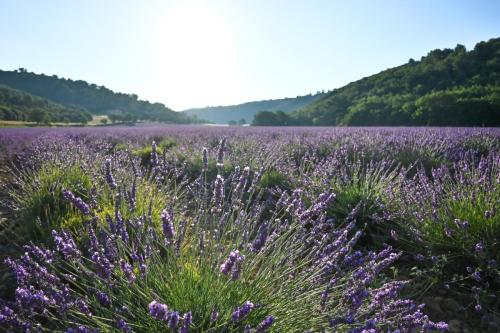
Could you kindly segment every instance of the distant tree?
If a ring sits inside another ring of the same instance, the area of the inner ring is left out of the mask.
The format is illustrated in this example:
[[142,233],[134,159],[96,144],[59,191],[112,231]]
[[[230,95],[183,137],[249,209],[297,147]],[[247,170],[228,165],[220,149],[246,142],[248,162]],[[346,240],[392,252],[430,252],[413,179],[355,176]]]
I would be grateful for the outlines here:
[[278,122],[275,113],[268,111],[262,111],[255,114],[252,124],[252,125],[257,126],[277,126]]
[[247,123],[246,120],[247,119],[242,118],[238,121],[238,125],[245,125]]
[[233,120],[229,120],[231,121],[228,121],[228,125],[233,126],[237,125],[238,124],[237,121]]
[[33,109],[30,116],[30,120],[35,122],[38,124],[42,124],[42,123],[46,124],[50,122],[50,119],[47,111],[42,109]]
[[104,125],[108,123],[108,118],[102,118],[100,121],[100,123]]
[[108,118],[112,121],[110,122],[115,123],[122,120],[122,116],[120,114],[116,113],[112,113],[108,115]]
[[252,125],[257,126],[288,126],[293,125],[293,119],[287,114],[282,111],[271,112],[269,111],[261,111],[256,114],[252,123]]

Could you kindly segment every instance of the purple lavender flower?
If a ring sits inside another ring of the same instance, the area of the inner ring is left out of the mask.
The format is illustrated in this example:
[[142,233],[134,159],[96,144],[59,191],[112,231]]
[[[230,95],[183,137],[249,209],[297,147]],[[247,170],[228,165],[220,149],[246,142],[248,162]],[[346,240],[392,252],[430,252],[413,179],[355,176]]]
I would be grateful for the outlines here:
[[109,307],[111,304],[111,300],[109,296],[105,293],[100,291],[96,291],[96,297],[99,303],[102,305],[106,307]]
[[231,274],[231,278],[233,281],[237,280],[240,276],[241,275],[242,263],[244,259],[244,256],[241,256],[236,262],[232,269]]
[[138,258],[138,264],[139,270],[141,274],[143,277],[146,276],[147,270],[146,260],[145,255],[139,255]]
[[262,223],[259,228],[257,234],[257,236],[251,245],[251,251],[255,253],[259,252],[265,244],[267,237],[267,232],[268,234],[267,227],[267,223]]
[[92,329],[82,325],[79,326],[75,328],[68,328],[66,331],[66,333],[95,333],[100,332],[96,329]]
[[463,221],[462,224],[462,229],[467,230],[468,230],[470,225],[469,221]]
[[231,271],[232,275],[232,279],[234,280],[238,278],[240,274],[241,266],[242,262],[243,262],[245,257],[243,255],[242,256],[238,250],[233,250],[235,251],[231,251],[228,257],[224,263],[220,266],[220,270],[223,274],[228,275]]
[[105,255],[99,251],[100,252],[94,252],[91,258],[94,263],[96,270],[98,276],[106,280],[108,280],[111,276],[114,266],[108,259]]
[[157,149],[157,145],[155,141],[153,141],[151,147],[151,152],[150,156],[151,160],[151,165],[154,169],[155,168],[158,166],[158,158]]
[[275,320],[276,319],[272,316],[268,316],[257,326],[256,331],[257,332],[264,332],[268,330],[274,322]]
[[173,214],[173,210],[172,208],[168,210],[164,209],[161,214],[161,218],[163,223],[163,232],[165,239],[166,244],[170,244],[174,241],[175,233],[173,221],[174,217]]
[[76,245],[76,244],[70,234],[69,234],[64,231],[58,233],[54,230],[52,230],[52,235],[57,249],[63,256],[65,260],[72,260],[80,258],[80,252]]
[[232,313],[231,317],[233,322],[236,322],[241,320],[245,317],[253,310],[255,306],[252,302],[248,301],[247,301],[241,306],[236,308],[236,310]]
[[23,247],[26,251],[29,254],[37,258],[42,262],[48,264],[52,263],[54,254],[51,250],[45,249],[40,248],[40,247],[33,244],[23,246]]
[[126,333],[130,333],[132,332],[132,328],[121,318],[117,319],[117,328],[121,330],[121,331]]
[[207,148],[204,147],[202,151],[202,170],[203,172],[207,172],[208,170],[208,152]]
[[127,279],[129,284],[131,284],[135,281],[136,277],[133,271],[133,267],[127,262],[123,259],[120,259],[120,267],[122,271]]
[[133,183],[129,194],[128,199],[129,206],[131,211],[134,211],[136,208],[136,199],[137,181],[137,177],[134,177]]
[[218,152],[217,157],[217,167],[221,168],[223,167],[224,159],[224,155],[226,140],[226,138],[223,138],[220,143]]
[[242,173],[240,176],[237,184],[234,191],[234,195],[237,197],[240,197],[244,191],[247,185],[248,179],[250,173],[250,169],[248,166],[244,168]]
[[217,321],[219,317],[219,313],[216,308],[213,308],[211,314],[210,318],[210,322],[213,323]]
[[180,319],[180,317],[179,312],[175,311],[173,311],[168,314],[167,324],[168,323],[169,328],[174,329],[178,326]]
[[117,186],[116,182],[113,176],[111,169],[111,159],[106,159],[105,164],[105,174],[106,182],[107,182],[111,189],[115,189]]
[[77,309],[84,314],[89,317],[92,317],[92,314],[90,310],[89,306],[85,300],[81,299],[77,299],[74,304]]
[[168,310],[168,306],[165,304],[160,303],[155,300],[153,300],[149,305],[149,312],[152,317],[158,320],[166,321],[168,318],[169,311]]
[[217,175],[214,185],[213,196],[214,194],[214,210],[218,212],[222,211],[222,203],[224,196],[224,179],[221,175]]
[[0,327],[8,328],[9,326],[14,328],[21,329],[26,327],[25,323],[19,317],[15,312],[14,310],[7,306],[3,306],[0,311]]
[[63,197],[70,202],[85,215],[90,215],[91,213],[90,206],[83,201],[80,197],[76,197],[71,191],[67,190],[63,190]]
[[407,284],[401,281],[392,281],[394,282],[389,282],[385,284],[381,287],[374,291],[372,297],[372,303],[370,304],[370,308],[378,308],[383,307],[384,303],[389,299],[395,298],[400,290]]
[[189,327],[191,326],[192,322],[192,314],[190,310],[189,312],[185,313],[183,317],[183,322],[182,326],[179,331],[179,333],[188,333],[189,331]]

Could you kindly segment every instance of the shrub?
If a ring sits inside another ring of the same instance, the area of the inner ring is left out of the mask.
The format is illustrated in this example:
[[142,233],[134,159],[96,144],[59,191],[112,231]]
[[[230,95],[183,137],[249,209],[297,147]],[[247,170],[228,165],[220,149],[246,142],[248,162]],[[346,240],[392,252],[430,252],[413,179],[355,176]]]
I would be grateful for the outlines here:
[[356,162],[351,162],[352,157],[349,152],[340,150],[323,159],[315,168],[308,177],[304,176],[299,178],[308,181],[302,186],[310,192],[317,193],[328,191],[335,193],[336,197],[328,206],[326,211],[328,216],[341,221],[354,214],[357,222],[357,229],[366,231],[359,244],[369,249],[378,248],[390,240],[390,231],[394,226],[391,216],[391,204],[399,186],[400,181],[404,176],[404,169],[400,172],[398,167],[392,162],[385,160],[378,162],[369,162],[363,163],[361,159],[355,159]]
[[260,185],[262,188],[271,189],[277,187],[284,190],[291,190],[291,183],[287,177],[282,173],[280,171],[271,169],[263,173],[260,180]]
[[421,171],[412,179],[406,181],[400,196],[401,227],[407,234],[406,248],[415,255],[429,254],[435,262],[439,257],[446,257],[445,265],[437,272],[439,277],[430,276],[438,286],[446,285],[450,290],[465,294],[481,303],[485,309],[498,301],[487,296],[490,291],[499,290],[500,274],[496,263],[500,261],[500,216],[497,211],[500,200],[500,187],[498,183],[500,175],[499,156],[496,152],[480,159],[479,163],[465,160],[455,163],[451,170],[445,167],[432,170],[432,180]]
[[46,228],[40,228],[42,224],[51,228],[58,227],[64,223],[68,226],[76,217],[75,211],[63,197],[63,189],[69,189],[79,196],[87,199],[93,184],[91,177],[80,167],[76,165],[67,167],[60,166],[52,164],[47,164],[37,171],[33,170],[24,170],[21,174],[17,175],[16,186],[10,193],[14,206],[18,213],[20,232],[24,240],[44,241],[47,235],[43,230]]

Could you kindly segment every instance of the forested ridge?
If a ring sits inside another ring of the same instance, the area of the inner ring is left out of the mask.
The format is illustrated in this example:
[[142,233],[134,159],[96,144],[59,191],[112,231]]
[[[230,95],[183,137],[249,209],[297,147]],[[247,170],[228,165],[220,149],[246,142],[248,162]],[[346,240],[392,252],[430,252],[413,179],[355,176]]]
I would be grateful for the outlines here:
[[474,49],[467,51],[463,45],[458,45],[453,49],[437,49],[430,52],[418,61],[411,59],[406,64],[392,68],[354,82],[330,92],[322,98],[301,109],[289,114],[278,112],[260,112],[254,119],[254,125],[312,125],[325,126],[338,125],[373,126],[500,126],[500,37],[474,45]]
[[60,122],[71,123],[86,123],[92,119],[92,115],[84,109],[64,106],[50,101],[44,98],[32,95],[28,93],[0,84],[0,119],[4,120],[21,121],[30,121],[40,123]]
[[36,74],[21,68],[14,71],[0,71],[0,83],[36,96],[41,97],[70,108],[77,108],[85,110],[94,115],[108,115],[112,120],[121,121],[131,121],[144,120],[171,123],[189,123],[195,120],[184,114],[171,110],[161,103],[152,103],[139,99],[137,95],[114,92],[108,88],[84,81],[61,78],[55,75]]

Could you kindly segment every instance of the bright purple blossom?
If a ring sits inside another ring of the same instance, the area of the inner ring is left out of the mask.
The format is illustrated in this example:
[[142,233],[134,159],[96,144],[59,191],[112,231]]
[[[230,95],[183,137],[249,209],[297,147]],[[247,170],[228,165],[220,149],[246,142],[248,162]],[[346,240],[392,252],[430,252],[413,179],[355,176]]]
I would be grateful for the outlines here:
[[256,331],[257,332],[264,332],[268,330],[272,325],[274,323],[275,319],[273,316],[268,316],[257,326]]
[[169,313],[168,306],[165,304],[160,303],[154,300],[149,304],[149,312],[152,317],[158,320],[166,321]]
[[247,301],[241,306],[236,308],[236,310],[232,313],[231,318],[233,322],[236,322],[241,320],[245,317],[253,310],[255,306],[252,302],[248,301]]
[[63,190],[63,197],[70,202],[85,215],[90,215],[91,213],[90,206],[83,201],[80,197],[76,197],[71,191],[67,190]]
[[81,254],[77,247],[75,242],[70,234],[64,231],[58,232],[52,229],[52,235],[57,249],[63,256],[65,260],[70,260],[79,259]]

